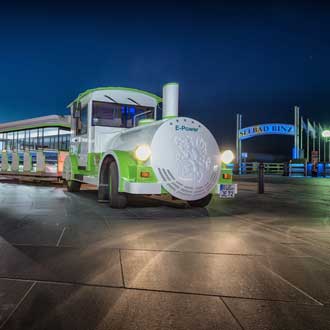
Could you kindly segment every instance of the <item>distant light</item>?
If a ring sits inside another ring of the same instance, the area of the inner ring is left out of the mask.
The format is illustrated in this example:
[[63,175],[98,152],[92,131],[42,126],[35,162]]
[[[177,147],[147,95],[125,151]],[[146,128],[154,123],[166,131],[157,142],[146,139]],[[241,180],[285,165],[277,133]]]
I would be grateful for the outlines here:
[[324,130],[322,133],[322,137],[327,138],[329,138],[330,136],[330,130]]
[[234,158],[234,155],[232,151],[231,150],[228,150],[224,151],[221,155],[221,161],[226,164],[228,164],[232,162]]
[[130,107],[129,110],[130,114],[135,114],[136,110],[136,108],[134,107]]

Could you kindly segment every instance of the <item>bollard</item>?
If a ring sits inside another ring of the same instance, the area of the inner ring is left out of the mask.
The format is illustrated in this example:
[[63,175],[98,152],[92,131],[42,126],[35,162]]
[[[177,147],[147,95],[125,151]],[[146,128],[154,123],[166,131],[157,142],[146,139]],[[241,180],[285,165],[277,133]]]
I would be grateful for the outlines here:
[[259,194],[263,194],[264,192],[264,163],[261,162],[259,165],[258,170],[258,192]]
[[283,172],[283,176],[289,176],[289,163],[287,162],[284,163]]
[[308,164],[306,160],[305,159],[304,166],[304,175],[305,177],[308,176],[308,165],[307,167]]

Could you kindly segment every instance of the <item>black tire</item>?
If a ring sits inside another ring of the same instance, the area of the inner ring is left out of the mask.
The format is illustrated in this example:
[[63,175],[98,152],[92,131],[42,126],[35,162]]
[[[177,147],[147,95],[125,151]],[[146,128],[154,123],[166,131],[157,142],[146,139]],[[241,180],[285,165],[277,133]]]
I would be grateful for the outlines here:
[[192,201],[187,201],[190,206],[193,207],[206,207],[210,202],[212,198],[212,194],[210,194],[201,199]]
[[110,172],[109,179],[109,201],[110,207],[120,209],[125,208],[127,205],[127,198],[126,194],[118,192],[119,184],[119,176],[118,169],[117,165],[115,161],[110,162],[109,174]]
[[79,192],[81,187],[81,182],[76,181],[72,180],[68,180],[67,182],[66,180],[67,190],[70,192]]

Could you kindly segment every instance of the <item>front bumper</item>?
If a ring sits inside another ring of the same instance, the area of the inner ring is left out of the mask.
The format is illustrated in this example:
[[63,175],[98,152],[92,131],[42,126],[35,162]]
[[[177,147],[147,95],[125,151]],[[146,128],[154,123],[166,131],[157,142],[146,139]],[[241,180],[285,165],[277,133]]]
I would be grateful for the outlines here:
[[142,183],[130,182],[126,181],[124,184],[124,192],[132,194],[161,194],[161,184],[159,183]]
[[[132,194],[138,194],[142,195],[144,194],[148,195],[155,194],[160,194],[162,193],[161,184],[159,183],[142,183],[130,182],[126,181],[124,184],[124,192]],[[215,193],[221,198],[234,198],[237,193],[238,189],[237,188],[237,184],[217,184],[216,189],[214,192]]]

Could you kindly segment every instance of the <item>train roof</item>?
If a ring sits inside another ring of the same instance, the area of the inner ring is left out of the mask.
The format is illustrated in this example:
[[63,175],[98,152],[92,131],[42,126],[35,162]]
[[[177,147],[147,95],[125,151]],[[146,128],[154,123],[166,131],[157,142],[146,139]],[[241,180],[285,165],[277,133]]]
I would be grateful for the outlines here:
[[69,128],[71,127],[70,122],[70,116],[50,115],[28,119],[10,122],[0,124],[0,133],[2,133],[27,129],[32,129],[46,127],[52,127]]
[[89,89],[84,92],[79,94],[77,98],[68,105],[69,108],[74,102],[78,102],[79,101],[86,96],[92,93],[97,91],[114,90],[123,91],[134,92],[146,95],[156,100],[157,104],[158,103],[162,102],[162,98],[155,94],[142,90],[132,88],[122,87],[99,87],[97,88]]

